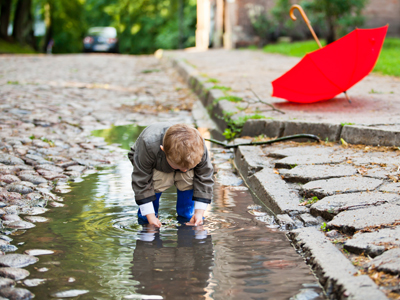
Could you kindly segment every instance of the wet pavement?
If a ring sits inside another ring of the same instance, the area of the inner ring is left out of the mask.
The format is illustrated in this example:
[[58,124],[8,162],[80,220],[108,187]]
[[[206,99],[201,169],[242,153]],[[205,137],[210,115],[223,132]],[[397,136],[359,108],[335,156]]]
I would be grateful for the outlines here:
[[35,293],[37,298],[116,299],[245,299],[324,299],[319,285],[308,267],[292,247],[283,232],[277,228],[274,216],[254,201],[241,179],[232,169],[232,153],[216,149],[214,155],[218,169],[214,203],[210,208],[205,226],[194,230],[178,226],[174,220],[174,191],[165,193],[165,206],[161,208],[166,225],[159,233],[140,229],[133,217],[137,209],[129,183],[130,165],[125,152],[142,128],[131,124],[145,126],[157,121],[194,123],[191,110],[196,98],[174,71],[161,64],[152,56],[95,55],[51,56],[4,56],[0,57],[0,69],[1,141],[0,166],[2,233],[0,237],[0,297],[11,299],[31,299]]

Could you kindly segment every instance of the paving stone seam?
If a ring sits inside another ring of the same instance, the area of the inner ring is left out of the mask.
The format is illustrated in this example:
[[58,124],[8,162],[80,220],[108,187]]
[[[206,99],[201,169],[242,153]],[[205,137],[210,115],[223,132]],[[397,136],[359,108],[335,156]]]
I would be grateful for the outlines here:
[[[272,169],[267,166],[256,165],[251,159],[254,158],[254,151],[260,150],[258,148],[250,147],[251,153],[246,155],[246,147],[241,146],[236,149],[234,162],[236,167],[243,179],[251,190],[275,215],[282,214],[286,214],[293,216],[303,213],[308,213],[309,209],[303,206],[299,206],[299,198],[291,194],[290,190],[286,183],[279,175],[274,173]],[[265,184],[266,181],[271,182],[272,180],[275,184]]]
[[[339,141],[342,139],[351,144],[360,144],[376,146],[400,146],[400,131],[390,130],[364,126],[360,125],[349,125],[319,122],[299,121],[266,120],[261,119],[259,120],[248,120],[245,124],[243,128],[242,134],[249,136],[257,136],[261,134],[265,134],[270,137],[280,137],[284,135],[306,133],[318,135],[322,140]],[[221,117],[223,112],[231,112],[236,113],[239,111],[235,108],[235,104],[225,100],[214,102],[224,95],[221,90],[209,89],[215,84],[207,83],[207,78],[200,75],[200,72],[193,66],[184,61],[174,57],[165,50],[161,59],[176,69],[179,74],[199,98],[205,107],[210,110],[212,119],[216,122],[222,131],[227,128],[227,124]]]

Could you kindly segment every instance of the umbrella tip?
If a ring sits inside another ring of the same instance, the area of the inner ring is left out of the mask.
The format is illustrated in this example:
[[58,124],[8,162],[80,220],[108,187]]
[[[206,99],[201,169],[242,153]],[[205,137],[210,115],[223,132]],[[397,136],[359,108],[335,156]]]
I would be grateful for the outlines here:
[[348,97],[347,91],[342,92],[344,93],[346,98],[350,104],[352,103],[349,96]]

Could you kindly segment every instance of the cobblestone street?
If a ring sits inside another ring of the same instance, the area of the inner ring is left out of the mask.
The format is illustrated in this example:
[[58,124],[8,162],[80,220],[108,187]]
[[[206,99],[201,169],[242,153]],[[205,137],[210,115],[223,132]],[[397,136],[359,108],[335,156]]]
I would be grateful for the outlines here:
[[149,56],[76,55],[72,56],[0,56],[0,105],[1,109],[0,122],[0,208],[3,229],[0,238],[0,296],[10,299],[31,299],[32,293],[20,285],[16,288],[11,288],[18,282],[23,281],[23,286],[30,288],[44,282],[27,278],[30,273],[23,268],[39,261],[36,256],[54,253],[54,251],[33,249],[17,254],[18,248],[12,241],[12,237],[34,227],[37,222],[50,222],[48,218],[38,216],[49,210],[64,208],[63,197],[59,196],[70,191],[69,182],[78,181],[83,177],[96,172],[96,168],[113,164],[122,158],[122,154],[116,146],[105,144],[104,139],[90,136],[92,130],[133,123],[145,126],[157,121],[164,121],[193,123],[190,111],[195,98],[192,94],[171,69],[163,69],[156,58]]
[[[95,55],[25,56],[0,56],[0,139],[0,212],[3,228],[0,237],[0,299],[31,299],[29,288],[42,283],[30,281],[26,267],[37,263],[39,255],[46,254],[34,248],[18,254],[18,246],[12,242],[12,237],[35,227],[35,223],[52,221],[40,215],[49,210],[63,209],[65,205],[62,195],[70,191],[69,182],[77,181],[103,167],[112,165],[123,157],[116,145],[107,145],[103,139],[90,136],[92,130],[133,123],[145,126],[158,121],[195,123],[201,128],[219,129],[207,116],[206,107],[222,131],[227,126],[221,118],[215,117],[220,109],[214,100],[223,95],[221,89],[211,88],[217,84],[231,88],[232,94],[242,97],[252,97],[248,85],[266,100],[285,112],[270,111],[268,106],[256,105],[249,108],[259,110],[270,119],[248,120],[243,129],[243,135],[261,138],[300,133],[321,133],[322,142],[318,143],[304,141],[279,143],[268,146],[242,146],[235,149],[235,166],[246,184],[274,218],[280,229],[286,232],[294,246],[312,268],[329,299],[400,299],[400,147],[399,140],[400,82],[398,78],[371,75],[351,90],[352,104],[347,103],[341,95],[336,100],[301,107],[269,97],[269,82],[298,60],[249,51],[219,51],[198,53],[170,52],[161,61],[152,56]],[[356,137],[350,122],[357,123],[365,134],[365,141],[379,141],[372,144],[351,144]],[[225,107],[235,110],[235,105],[224,103]],[[296,128],[299,119],[305,127]],[[369,128],[379,129],[379,136]],[[246,142],[249,137],[234,141]],[[318,122],[330,122],[327,127]],[[376,145],[385,140],[386,146]],[[308,127],[317,132],[308,132]]]

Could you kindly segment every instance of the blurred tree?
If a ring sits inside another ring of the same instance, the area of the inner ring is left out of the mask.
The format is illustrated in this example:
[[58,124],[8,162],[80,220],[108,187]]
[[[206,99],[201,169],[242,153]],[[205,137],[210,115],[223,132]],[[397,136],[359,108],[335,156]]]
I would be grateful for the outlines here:
[[294,22],[290,19],[289,12],[292,4],[290,0],[277,0],[276,4],[275,5],[272,10],[272,15],[276,25],[275,29],[276,29],[275,33],[276,37],[283,36],[287,36],[292,35],[291,33],[294,27]]
[[13,31],[12,35],[14,40],[22,44],[26,44],[30,45],[36,49],[34,34],[33,26],[34,26],[33,20],[32,7],[32,0],[18,0],[14,17],[13,27]]
[[8,28],[10,21],[11,12],[12,2],[11,0],[0,0],[0,38],[8,40]]
[[82,41],[86,27],[85,26],[83,11],[83,1],[79,0],[35,0],[35,5],[40,7],[39,13],[42,19],[45,20],[46,26],[46,34],[41,47],[44,53],[51,39],[54,43],[53,50],[54,53],[65,53],[82,52]]
[[306,11],[311,11],[314,13],[310,19],[318,20],[325,19],[327,30],[326,37],[327,43],[331,43],[343,35],[347,33],[350,29],[354,29],[355,26],[362,26],[364,19],[361,13],[367,1],[368,0],[315,0],[311,1],[307,1],[303,2],[303,6]]

